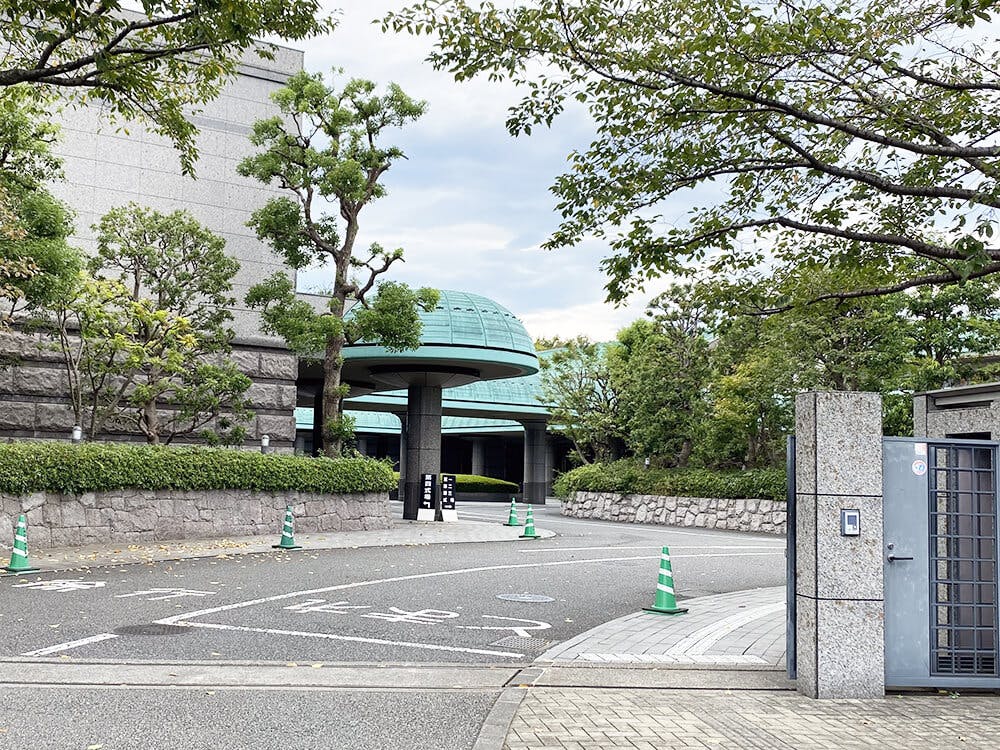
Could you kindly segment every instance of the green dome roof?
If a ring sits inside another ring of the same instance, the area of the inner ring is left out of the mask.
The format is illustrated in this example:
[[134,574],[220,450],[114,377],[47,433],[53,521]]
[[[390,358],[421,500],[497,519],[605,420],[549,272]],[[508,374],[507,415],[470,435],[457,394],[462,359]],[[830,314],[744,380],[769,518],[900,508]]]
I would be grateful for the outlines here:
[[396,352],[364,342],[344,347],[344,379],[363,392],[389,387],[399,388],[411,383],[435,384],[450,387],[478,381],[531,375],[539,370],[532,340],[523,325],[510,311],[488,298],[472,293],[442,290],[435,310],[419,313],[422,325],[421,343],[418,349]]
[[497,303],[480,295],[463,292],[441,290],[438,306],[430,312],[421,312],[420,316],[423,327],[421,338],[422,343],[447,344],[511,350],[534,354],[534,346],[522,323],[508,310]]

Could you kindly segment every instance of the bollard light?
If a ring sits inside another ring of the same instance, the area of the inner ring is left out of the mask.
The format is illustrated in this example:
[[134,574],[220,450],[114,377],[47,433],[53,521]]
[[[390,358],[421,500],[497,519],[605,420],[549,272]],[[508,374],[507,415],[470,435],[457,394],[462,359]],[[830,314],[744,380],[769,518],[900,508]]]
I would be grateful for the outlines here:
[[651,462],[649,457],[647,455],[644,460],[644,468],[648,470]]
[[73,443],[81,443],[83,435],[81,426],[77,425],[73,425],[71,437]]
[[269,440],[269,435],[265,434],[260,437],[260,447],[262,453],[267,453],[269,446],[270,438]]

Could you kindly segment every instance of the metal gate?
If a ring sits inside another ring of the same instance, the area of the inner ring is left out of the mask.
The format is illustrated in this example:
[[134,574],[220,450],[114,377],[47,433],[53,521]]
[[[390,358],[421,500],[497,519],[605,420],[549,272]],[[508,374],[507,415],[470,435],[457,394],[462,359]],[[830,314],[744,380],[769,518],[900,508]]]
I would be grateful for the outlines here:
[[931,440],[889,438],[884,441],[884,507],[885,661],[886,687],[1000,687],[998,667],[997,526],[997,443],[966,440]]

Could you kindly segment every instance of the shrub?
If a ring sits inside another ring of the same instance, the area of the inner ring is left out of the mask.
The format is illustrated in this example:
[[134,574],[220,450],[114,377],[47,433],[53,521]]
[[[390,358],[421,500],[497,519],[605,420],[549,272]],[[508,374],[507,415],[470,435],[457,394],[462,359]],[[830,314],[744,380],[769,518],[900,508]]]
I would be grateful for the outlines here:
[[554,485],[554,492],[562,498],[576,491],[608,492],[688,497],[725,498],[744,498],[782,500],[786,498],[786,475],[783,469],[762,469],[743,471],[724,471],[705,469],[646,469],[634,460],[628,459],[606,464],[588,464],[571,470],[558,477]]
[[[516,493],[520,491],[520,487],[516,483],[494,478],[476,475],[456,474],[456,492],[469,493]],[[396,473],[397,484],[399,475]]]
[[210,448],[173,447],[107,443],[72,444],[56,442],[24,442],[0,445],[0,492],[16,495],[44,491],[73,494],[124,489],[165,490],[224,490],[295,491],[327,493],[383,492],[395,487],[391,467],[383,462],[365,458],[333,459]]
[[502,493],[509,494],[519,492],[519,486],[515,483],[485,476],[456,474],[456,492],[471,493]]

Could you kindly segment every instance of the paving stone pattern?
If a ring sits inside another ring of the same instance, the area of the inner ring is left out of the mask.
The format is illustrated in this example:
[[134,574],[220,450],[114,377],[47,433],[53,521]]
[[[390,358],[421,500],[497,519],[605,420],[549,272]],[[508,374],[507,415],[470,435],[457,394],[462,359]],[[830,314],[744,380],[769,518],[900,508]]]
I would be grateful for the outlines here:
[[770,500],[673,497],[602,492],[577,492],[562,501],[562,515],[584,518],[592,518],[617,522],[655,524],[728,530],[782,535],[786,533],[786,514],[785,503]]
[[853,748],[886,748],[904,750],[939,750],[943,748],[996,749],[1000,730],[1000,710],[996,696],[974,696],[910,695],[871,700],[812,700],[787,691],[734,691],[534,688],[527,694],[515,717],[503,748],[507,750],[604,750],[608,748],[629,748],[633,750],[668,750],[675,749],[846,750]]
[[560,644],[540,656],[537,661],[563,663],[634,663],[690,665],[751,665],[760,668],[783,669],[785,658],[785,589],[781,586],[691,599],[680,603],[691,611],[682,615],[666,615],[638,612],[607,623]]

